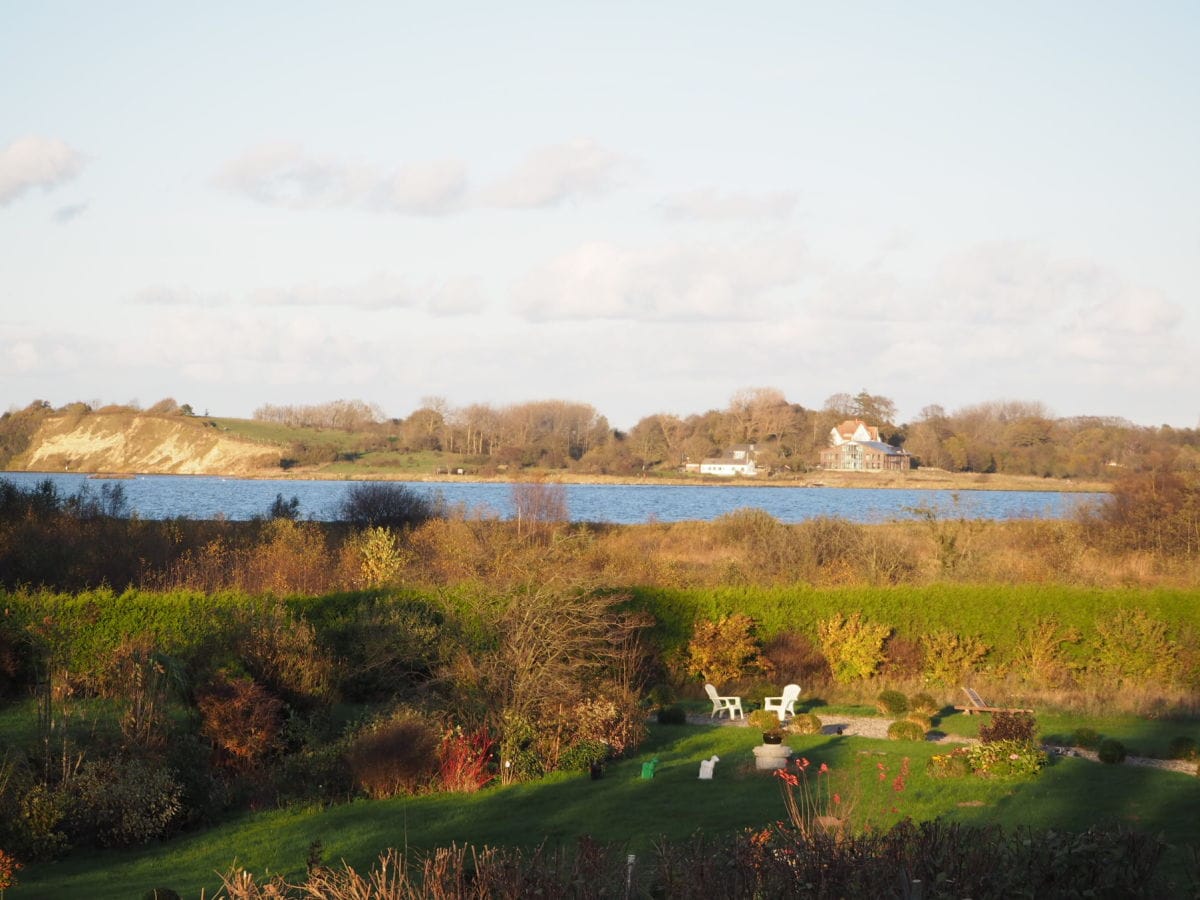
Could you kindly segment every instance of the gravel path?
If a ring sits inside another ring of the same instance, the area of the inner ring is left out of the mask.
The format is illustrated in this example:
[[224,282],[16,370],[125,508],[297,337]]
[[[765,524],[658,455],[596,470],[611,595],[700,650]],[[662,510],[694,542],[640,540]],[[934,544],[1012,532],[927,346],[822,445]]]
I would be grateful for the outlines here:
[[[880,717],[862,717],[830,715],[822,717],[822,733],[828,735],[838,734],[876,739],[887,739],[887,729],[893,720]],[[1150,767],[1197,776],[1197,763],[1193,760],[1167,760],[1130,756],[1125,759],[1125,764]],[[744,719],[730,720],[723,716],[718,720],[702,714],[688,715],[688,724],[706,725],[717,724],[734,727],[749,727]],[[1062,755],[1098,762],[1098,757],[1095,751],[1078,748],[1047,748],[1051,752],[1058,752]],[[928,741],[942,743],[974,743],[978,739],[946,734],[933,730],[927,737]]]

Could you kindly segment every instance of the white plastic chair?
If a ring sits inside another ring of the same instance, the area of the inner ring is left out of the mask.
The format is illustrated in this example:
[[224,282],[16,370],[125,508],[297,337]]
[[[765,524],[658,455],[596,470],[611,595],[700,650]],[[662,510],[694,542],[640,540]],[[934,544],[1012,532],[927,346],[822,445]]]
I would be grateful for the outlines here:
[[736,696],[720,696],[713,684],[707,682],[705,689],[713,704],[713,708],[710,718],[727,711],[731,720],[739,716],[744,718],[744,713],[741,704],[741,698]]
[[787,715],[795,715],[794,706],[801,692],[800,686],[796,684],[787,684],[781,696],[764,698],[764,710],[776,712],[780,722],[785,722]]

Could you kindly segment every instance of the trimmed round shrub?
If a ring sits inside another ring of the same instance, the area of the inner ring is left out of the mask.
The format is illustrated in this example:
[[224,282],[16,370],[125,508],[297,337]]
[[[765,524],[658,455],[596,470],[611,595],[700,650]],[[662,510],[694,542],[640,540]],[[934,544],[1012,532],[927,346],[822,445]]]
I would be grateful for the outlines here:
[[1091,728],[1085,727],[1081,727],[1072,732],[1071,739],[1072,745],[1089,749],[1095,748],[1101,743],[1101,736],[1098,732]]
[[909,704],[910,709],[914,712],[933,717],[940,711],[941,707],[929,693],[919,693],[910,698]]
[[908,712],[909,706],[907,697],[901,692],[894,690],[885,690],[879,694],[876,700],[876,706],[879,712],[884,715],[901,716]]
[[932,727],[932,722],[929,716],[914,712],[910,712],[905,718],[906,721],[916,724],[925,732],[929,731]]
[[1198,756],[1198,748],[1196,740],[1187,736],[1179,736],[1172,739],[1170,743],[1168,752],[1169,758],[1180,760],[1196,759]]
[[792,733],[799,735],[812,735],[821,733],[822,723],[819,717],[811,713],[802,713],[793,717],[788,724],[788,730]]
[[659,708],[656,715],[658,724],[663,725],[685,725],[687,720],[685,708],[677,705],[665,706]]
[[917,723],[907,720],[897,720],[888,727],[887,734],[889,739],[901,741],[925,741],[925,730]]
[[1120,741],[1110,738],[1106,738],[1100,742],[1097,750],[1100,761],[1107,764],[1117,764],[1121,763],[1126,759],[1127,751],[1125,747]]
[[751,711],[747,717],[747,721],[748,725],[761,731],[765,732],[782,730],[778,715],[774,712],[763,709]]

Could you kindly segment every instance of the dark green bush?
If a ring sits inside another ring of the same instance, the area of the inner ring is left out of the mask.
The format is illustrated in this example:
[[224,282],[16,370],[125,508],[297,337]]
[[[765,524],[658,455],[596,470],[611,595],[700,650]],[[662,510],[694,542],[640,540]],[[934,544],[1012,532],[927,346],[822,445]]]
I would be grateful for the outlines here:
[[661,706],[657,711],[656,716],[658,724],[665,725],[685,725],[687,721],[685,708],[677,705]]
[[1091,749],[1095,748],[1100,744],[1102,737],[1098,732],[1091,728],[1087,727],[1081,727],[1072,732],[1071,741],[1073,746],[1081,747],[1087,749]]
[[127,847],[140,845],[161,838],[174,826],[182,811],[182,788],[169,769],[134,758],[109,758],[86,762],[69,784],[72,801],[69,818],[64,823],[74,843],[106,847]]
[[604,762],[611,754],[611,749],[607,743],[595,740],[585,740],[574,744],[566,749],[559,757],[558,768],[562,770],[573,771],[583,771],[589,769],[592,765]]
[[1100,742],[1097,751],[1100,761],[1107,764],[1117,764],[1121,763],[1126,759],[1127,753],[1126,747],[1118,740],[1111,738],[1106,738]]
[[888,727],[887,734],[889,739],[907,741],[924,741],[926,732],[920,725],[915,722],[907,720],[896,720]]
[[1186,760],[1191,759],[1196,759],[1198,755],[1198,746],[1196,740],[1188,736],[1177,736],[1170,741],[1168,752],[1169,758]]
[[908,712],[909,708],[908,698],[902,693],[896,690],[884,690],[876,697],[876,706],[879,712],[884,715],[901,716]]

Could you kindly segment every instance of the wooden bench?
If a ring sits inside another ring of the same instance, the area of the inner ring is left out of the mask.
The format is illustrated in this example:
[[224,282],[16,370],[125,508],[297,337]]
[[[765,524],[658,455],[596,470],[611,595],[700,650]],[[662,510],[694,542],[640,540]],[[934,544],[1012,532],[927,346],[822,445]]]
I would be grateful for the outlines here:
[[966,687],[962,688],[970,700],[970,705],[952,707],[956,710],[961,711],[969,715],[985,712],[992,713],[999,712],[1014,713],[1019,712],[1032,714],[1034,710],[1023,708],[1001,707],[992,706],[986,703],[974,689]]

